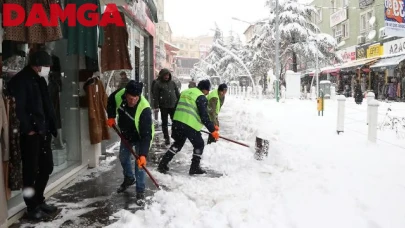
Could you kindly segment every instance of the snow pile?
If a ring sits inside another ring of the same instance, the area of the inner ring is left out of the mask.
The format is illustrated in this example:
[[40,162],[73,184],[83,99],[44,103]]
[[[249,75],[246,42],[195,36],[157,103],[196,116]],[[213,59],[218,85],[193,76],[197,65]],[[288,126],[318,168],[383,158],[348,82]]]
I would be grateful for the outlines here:
[[[145,209],[134,214],[123,211],[113,216],[122,218],[110,227],[184,228],[188,227],[207,228],[237,227],[282,228],[286,227],[305,228],[340,228],[345,227],[352,228],[380,227],[401,228],[405,227],[405,198],[403,181],[405,177],[405,154],[403,149],[384,143],[368,144],[364,135],[348,130],[343,134],[338,136],[335,131],[336,123],[335,103],[328,100],[326,106],[328,110],[323,118],[317,116],[316,103],[312,101],[287,100],[285,104],[273,101],[239,100],[228,97],[220,117],[221,125],[221,134],[230,138],[234,137],[252,144],[257,133],[263,132],[270,140],[269,157],[262,161],[256,161],[253,157],[254,150],[229,143],[223,140],[214,145],[207,146],[204,154],[202,166],[226,174],[220,178],[198,177],[189,177],[187,173],[168,175],[153,173],[162,185],[168,186],[170,191],[158,191],[153,197],[154,202]],[[191,151],[188,146],[188,152],[183,151],[175,159],[185,164],[190,164]],[[366,117],[364,112],[355,113],[347,106],[351,118]]]

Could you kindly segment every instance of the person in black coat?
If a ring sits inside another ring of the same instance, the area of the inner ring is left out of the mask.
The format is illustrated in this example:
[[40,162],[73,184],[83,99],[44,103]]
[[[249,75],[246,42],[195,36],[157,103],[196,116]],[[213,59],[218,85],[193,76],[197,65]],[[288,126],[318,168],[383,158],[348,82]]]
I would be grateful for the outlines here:
[[23,192],[24,200],[27,206],[27,217],[34,220],[39,220],[47,218],[51,214],[57,211],[56,207],[49,205],[45,203],[44,191],[50,176],[53,171],[53,159],[51,145],[52,135],[57,138],[56,117],[55,111],[49,96],[48,87],[44,76],[48,76],[50,71],[51,57],[46,51],[38,51],[31,54],[29,58],[29,65],[25,67],[10,80],[7,87],[10,94],[15,98],[16,104],[16,111],[17,117],[20,123],[20,144],[22,156],[23,178]]
[[356,104],[358,104],[358,105],[362,104],[363,98],[363,94],[361,88],[361,86],[358,80],[356,80],[355,88],[355,92],[354,95]]
[[179,90],[176,84],[172,79],[172,73],[167,69],[163,69],[159,72],[159,76],[155,84],[152,86],[153,90],[153,101],[154,109],[160,109],[162,124],[162,129],[164,136],[166,146],[170,145],[170,138],[168,130],[168,119],[170,115],[172,122],[174,117],[175,109],[176,105],[180,96]]

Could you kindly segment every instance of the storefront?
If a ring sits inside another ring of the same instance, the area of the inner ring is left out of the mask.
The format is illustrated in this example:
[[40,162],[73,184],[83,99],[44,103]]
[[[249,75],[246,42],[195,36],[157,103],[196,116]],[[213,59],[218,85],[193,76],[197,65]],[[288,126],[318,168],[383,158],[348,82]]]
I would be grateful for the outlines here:
[[376,95],[377,99],[386,99],[393,100],[404,99],[405,91],[405,69],[404,65],[405,55],[405,38],[401,38],[387,42],[383,44],[383,49],[384,54],[382,58],[377,62],[370,67],[372,71],[374,76],[371,84],[371,88]]
[[[119,7],[120,13],[127,23],[127,27],[118,27],[111,25],[102,28],[98,27],[86,27],[78,25],[74,27],[68,27],[62,38],[62,27],[54,27],[53,36],[45,36],[46,32],[36,37],[14,36],[22,29],[32,28],[8,27],[2,32],[2,72],[1,81],[4,100],[4,107],[9,124],[8,129],[2,129],[8,132],[9,138],[6,142],[9,144],[10,160],[2,160],[0,169],[2,173],[0,180],[0,227],[5,226],[7,222],[4,217],[8,218],[8,224],[18,219],[25,206],[21,192],[22,186],[21,153],[19,146],[18,124],[13,106],[13,98],[8,96],[6,88],[7,82],[27,64],[27,57],[30,52],[40,49],[46,50],[52,57],[53,64],[47,81],[51,99],[57,115],[58,137],[52,139],[52,149],[54,168],[46,190],[47,197],[62,187],[72,178],[83,170],[97,166],[102,152],[102,143],[111,139],[112,134],[105,125],[105,116],[94,121],[93,112],[105,113],[102,101],[112,91],[116,89],[115,85],[111,85],[113,75],[125,70],[131,78],[145,82],[144,96],[150,97],[150,86],[154,77],[154,54],[153,38],[155,34],[155,28],[152,19],[148,17],[147,12],[152,10],[142,1],[135,2],[130,5]],[[42,32],[50,28],[41,27]],[[91,129],[100,129],[99,133]],[[2,140],[6,139],[3,132]],[[5,198],[8,204],[3,203]]]

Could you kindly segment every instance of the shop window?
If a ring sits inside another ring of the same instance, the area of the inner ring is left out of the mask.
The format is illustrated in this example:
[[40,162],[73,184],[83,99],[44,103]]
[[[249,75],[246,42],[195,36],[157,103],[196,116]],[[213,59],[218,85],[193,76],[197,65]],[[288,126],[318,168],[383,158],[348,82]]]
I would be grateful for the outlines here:
[[[77,56],[67,56],[66,52],[67,48],[67,43],[61,40],[47,45],[46,48],[52,56],[53,65],[49,76],[45,77],[49,91],[50,98],[51,102],[55,109],[56,117],[56,121],[57,137],[52,137],[51,144],[54,167],[48,185],[61,178],[72,169],[82,164],[81,136],[79,98],[79,91],[82,91],[82,87],[79,84],[78,70],[79,68],[79,62]],[[8,208],[10,209],[22,203],[23,201],[21,191],[22,183],[16,183],[23,180],[17,180],[9,186],[9,195]],[[14,74],[18,72],[26,65],[26,61],[18,61],[12,60],[10,64],[4,61],[4,67],[8,69],[3,74],[4,83],[10,80]],[[22,153],[17,147],[10,147],[10,153]],[[19,127],[10,126],[13,131],[18,131]],[[14,142],[19,142],[18,134],[14,134],[16,138]],[[15,123],[13,119],[9,119],[9,123]],[[15,167],[21,167],[21,163],[19,162]],[[18,62],[19,66],[13,66]],[[10,114],[9,118],[14,118]],[[16,170],[12,172],[19,173]],[[11,56],[10,60],[14,59]]]

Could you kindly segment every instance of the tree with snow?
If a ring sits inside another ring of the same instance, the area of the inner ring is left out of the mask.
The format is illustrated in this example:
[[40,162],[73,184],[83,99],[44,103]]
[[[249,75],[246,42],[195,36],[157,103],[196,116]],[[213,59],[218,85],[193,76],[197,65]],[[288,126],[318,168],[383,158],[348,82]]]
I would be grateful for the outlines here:
[[[330,64],[337,57],[333,51],[336,47],[336,41],[331,35],[320,33],[320,29],[311,21],[311,16],[317,13],[316,9],[312,6],[306,5],[301,3],[296,0],[279,1],[279,21],[280,41],[280,55],[282,72],[287,64],[292,63],[292,70],[297,72],[297,66],[298,62],[309,61],[315,63],[317,57],[319,61],[319,66]],[[270,7],[271,12],[268,20],[264,22],[247,46],[246,55],[250,57],[250,66],[256,71],[261,67],[274,67],[274,63],[275,55],[275,34],[276,30],[275,21],[275,5],[274,0],[269,0],[266,5]],[[264,69],[260,72],[267,72]]]

